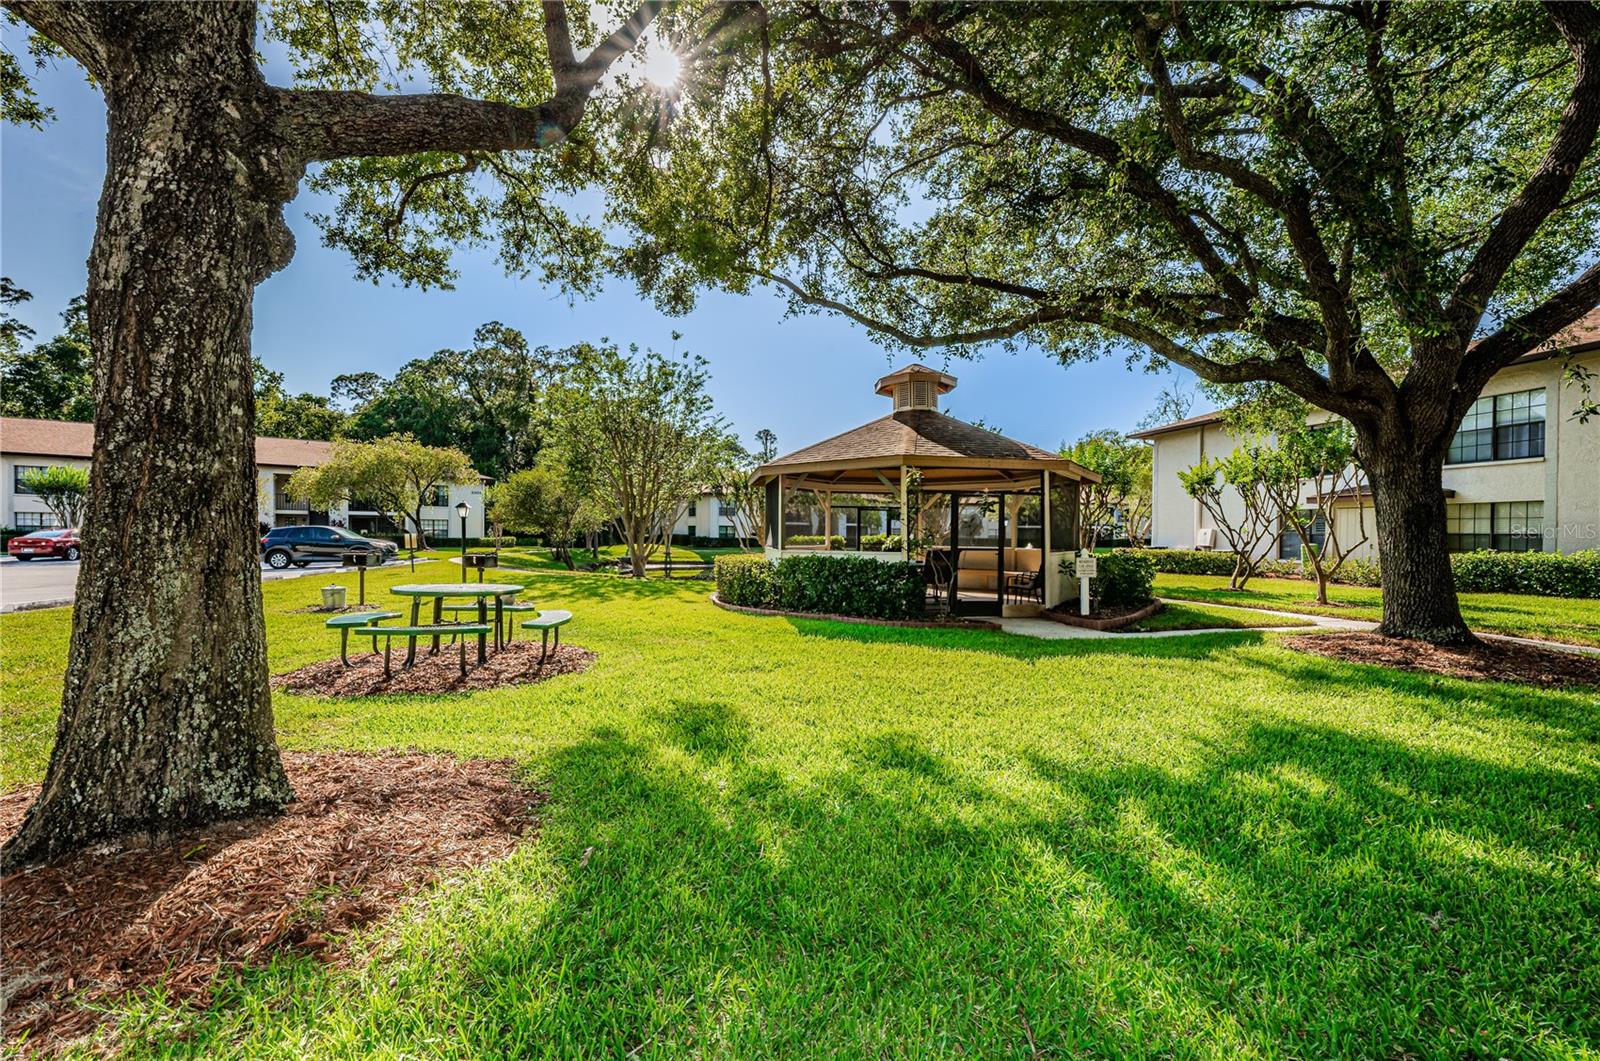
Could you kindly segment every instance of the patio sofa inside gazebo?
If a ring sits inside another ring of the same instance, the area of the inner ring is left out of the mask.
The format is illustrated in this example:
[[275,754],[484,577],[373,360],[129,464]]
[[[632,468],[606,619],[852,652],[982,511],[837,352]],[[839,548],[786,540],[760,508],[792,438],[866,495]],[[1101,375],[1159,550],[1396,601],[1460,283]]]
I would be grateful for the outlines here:
[[957,385],[955,377],[915,363],[878,380],[874,389],[893,403],[889,415],[766,463],[753,473],[766,492],[765,550],[772,558],[795,552],[842,554],[921,564],[951,613],[966,615],[1030,614],[1067,598],[1074,591],[1057,567],[1077,546],[1080,483],[1098,479],[1094,473],[1053,453],[948,416],[938,410],[939,399]]

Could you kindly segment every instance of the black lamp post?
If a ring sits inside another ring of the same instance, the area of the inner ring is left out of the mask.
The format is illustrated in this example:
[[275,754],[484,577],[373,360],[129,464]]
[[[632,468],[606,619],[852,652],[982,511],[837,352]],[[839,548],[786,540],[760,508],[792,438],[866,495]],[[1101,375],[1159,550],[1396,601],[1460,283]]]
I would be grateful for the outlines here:
[[456,512],[461,522],[461,551],[463,571],[464,573],[467,551],[467,533],[466,524],[469,507],[465,501],[461,501],[455,506]]

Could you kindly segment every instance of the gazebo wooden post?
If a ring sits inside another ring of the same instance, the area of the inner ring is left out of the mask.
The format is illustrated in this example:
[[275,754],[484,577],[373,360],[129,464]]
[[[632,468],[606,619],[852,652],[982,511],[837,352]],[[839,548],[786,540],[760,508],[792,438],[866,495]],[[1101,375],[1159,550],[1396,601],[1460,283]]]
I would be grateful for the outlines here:
[[900,466],[899,494],[900,498],[900,516],[903,559],[908,562],[911,560],[911,529],[908,523],[909,508],[908,503],[907,467],[903,462]]
[[825,491],[815,491],[822,496],[824,520],[822,539],[822,544],[824,551],[832,551],[831,540],[831,503],[832,489]]

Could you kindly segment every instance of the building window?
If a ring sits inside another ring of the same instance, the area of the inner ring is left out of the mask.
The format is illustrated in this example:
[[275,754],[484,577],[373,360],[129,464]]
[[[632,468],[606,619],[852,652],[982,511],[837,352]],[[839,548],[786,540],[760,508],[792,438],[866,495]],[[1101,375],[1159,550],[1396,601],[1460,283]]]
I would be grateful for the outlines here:
[[1472,404],[1450,446],[1445,463],[1458,464],[1544,456],[1545,449],[1545,424],[1546,394],[1543,388],[1479,398]]
[[1450,504],[1447,508],[1447,548],[1451,553],[1491,548],[1500,551],[1543,551],[1543,501]]
[[722,525],[719,528],[718,538],[723,539],[732,539],[734,536],[734,527],[727,525]]
[[35,472],[43,472],[48,469],[44,466],[33,466],[15,465],[14,470],[14,493],[22,495],[33,495],[34,491],[23,486],[23,477]]
[[688,524],[686,531],[686,537],[693,538],[696,534],[696,525],[692,524]]
[[421,522],[423,533],[427,535],[445,537],[449,536],[449,521],[445,519],[437,519],[423,518]]
[[444,484],[437,484],[429,488],[424,498],[424,504],[436,507],[447,507],[449,503],[449,487]]
[[50,529],[62,529],[60,523],[53,514],[46,512],[15,512],[15,529],[27,531]]
[[[1304,558],[1302,539],[1298,532],[1291,527],[1284,527],[1279,540],[1278,559],[1295,560]],[[1319,552],[1325,544],[1327,533],[1325,516],[1317,515],[1311,525],[1311,543]],[[1301,517],[1303,519],[1310,513],[1303,513]]]
[[695,516],[697,513],[697,501],[691,501],[688,506],[687,515],[690,516]]

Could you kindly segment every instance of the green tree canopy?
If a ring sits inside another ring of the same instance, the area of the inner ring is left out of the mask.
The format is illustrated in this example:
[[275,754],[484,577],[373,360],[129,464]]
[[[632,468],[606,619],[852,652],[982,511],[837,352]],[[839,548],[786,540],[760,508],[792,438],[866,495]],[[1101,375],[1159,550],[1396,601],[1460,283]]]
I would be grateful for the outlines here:
[[290,477],[289,493],[324,508],[357,499],[374,504],[399,526],[411,525],[421,548],[428,547],[420,512],[437,487],[476,481],[477,475],[468,457],[457,449],[427,446],[409,435],[399,434],[372,441],[345,439],[337,441],[328,460],[321,465],[301,468]]
[[542,438],[545,394],[574,360],[572,351],[530,346],[521,332],[498,322],[488,322],[475,330],[472,347],[465,350],[446,349],[407,363],[390,379],[368,372],[336,377],[332,385],[333,396],[353,403],[348,433],[357,438],[375,438],[406,430],[428,445],[461,447],[484,473],[500,479],[535,464]]
[[[0,410],[10,416],[77,421],[93,420],[93,365],[85,299],[81,296],[72,299],[62,316],[63,330],[49,341],[36,344],[31,351],[22,352],[22,342],[33,332],[10,318],[0,324]],[[0,287],[0,300],[17,301],[16,288]]]
[[491,514],[495,521],[511,531],[541,536],[554,551],[558,559],[573,568],[571,545],[577,536],[599,529],[609,514],[588,495],[565,467],[548,460],[532,468],[516,472],[494,487]]
[[702,358],[673,358],[632,348],[626,354],[612,346],[578,348],[576,363],[551,398],[550,444],[553,456],[567,468],[583,492],[615,520],[628,550],[635,576],[644,577],[648,557],[669,533],[675,517],[688,500],[716,481],[718,469],[728,464],[734,443],[705,389],[707,379]]
[[1071,446],[1061,449],[1061,455],[1101,475],[1099,483],[1082,483],[1080,511],[1080,548],[1095,549],[1100,529],[1120,522],[1130,540],[1141,540],[1148,530],[1152,477],[1152,454],[1149,446],[1110,428],[1087,434]]
[[331,440],[343,432],[347,416],[334,407],[330,398],[306,392],[294,396],[285,390],[283,373],[269,369],[257,358],[253,358],[256,423],[256,433],[263,436],[313,440]]
[[50,510],[62,527],[75,529],[81,526],[89,488],[89,470],[80,467],[56,465],[26,473],[21,477],[20,485],[31,491]]

